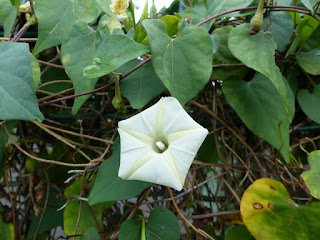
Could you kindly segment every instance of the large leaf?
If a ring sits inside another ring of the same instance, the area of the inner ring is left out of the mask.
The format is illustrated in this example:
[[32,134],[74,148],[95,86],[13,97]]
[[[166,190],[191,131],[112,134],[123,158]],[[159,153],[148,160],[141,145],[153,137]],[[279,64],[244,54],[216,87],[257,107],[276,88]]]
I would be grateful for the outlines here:
[[279,182],[275,180],[267,178],[263,178],[255,181],[245,192],[241,200],[240,209],[243,220],[244,223],[253,236],[258,240],[292,239],[298,240],[301,239],[317,239],[320,235],[320,224],[318,220],[318,217],[320,213],[320,202],[316,202],[311,204],[300,206],[292,200],[284,186]]
[[98,230],[96,228],[90,227],[92,228],[88,228],[86,232],[80,237],[80,240],[100,240],[100,238]]
[[120,162],[120,143],[118,137],[114,142],[113,153],[111,157],[105,161],[100,165],[97,177],[91,193],[90,194],[88,200],[91,205],[98,203],[117,200],[125,200],[138,195],[145,189],[153,184],[141,181],[123,180],[118,177],[118,173]]
[[310,37],[303,45],[300,52],[297,55],[297,60],[300,66],[307,72],[314,75],[320,75],[320,67],[319,69],[320,63],[320,27],[318,27],[313,33]]
[[[161,81],[156,74],[152,66],[151,61],[138,69],[123,80],[120,83],[121,94],[128,99],[130,103],[132,108],[137,109],[143,108],[148,102],[156,96],[165,91],[165,88]],[[132,60],[115,71],[123,73],[131,69],[140,63],[138,60]]]
[[33,53],[35,55],[44,50],[51,47],[61,44],[66,37],[68,32],[71,28],[74,23],[78,21],[83,21],[87,23],[93,22],[100,13],[100,9],[94,0],[59,0],[53,1],[43,0],[39,0],[35,5],[36,9],[35,9],[39,27],[39,36],[35,47]]
[[12,4],[10,0],[0,0],[0,22],[2,23],[4,30],[4,37],[8,37],[11,31],[15,21],[17,14],[17,8],[14,6]]
[[37,99],[35,95],[32,71],[32,64],[28,44],[24,43],[18,43],[4,42],[0,44],[0,119],[5,120],[10,120],[14,119],[21,120],[35,120],[33,119],[43,120],[44,118],[38,107]]
[[[79,220],[77,231],[75,232],[75,228],[77,224],[77,218],[79,210],[79,200],[75,199],[71,199],[64,210],[63,219],[64,223],[63,223],[65,235],[73,235],[74,233],[85,233],[89,227],[95,228],[96,224],[89,208],[86,202],[82,203],[81,213],[80,222]],[[79,178],[65,190],[65,194],[69,199],[73,196],[79,196],[81,191],[81,179]],[[102,214],[105,209],[113,205],[113,202],[110,202],[102,204],[98,204],[92,207],[94,213],[98,223],[102,227]]]
[[[171,240],[180,239],[180,228],[176,216],[169,210],[160,206],[156,206],[153,210],[150,215],[147,223],[145,229],[145,236],[147,240],[158,240],[162,239],[165,240],[169,239]],[[142,239],[141,234],[142,225],[139,221],[129,219],[125,221],[122,225],[120,229],[119,236],[119,240],[138,240]]]
[[[217,51],[214,55],[214,59],[213,63],[214,65],[221,64],[228,64],[230,65],[235,64],[240,64],[241,62],[236,58],[233,55],[229,49],[228,44],[228,39],[230,31],[234,28],[231,26],[226,26],[224,27],[218,28],[213,31],[211,36],[213,36],[217,35],[219,39],[219,45]],[[248,68],[245,66],[235,66],[231,67],[220,67],[218,68],[214,67],[212,73],[212,75],[213,79],[218,80],[223,80],[227,79],[230,75],[235,75],[239,77],[244,77],[247,72],[248,72]]]
[[[257,73],[250,82],[246,82],[236,77],[229,79],[223,83],[223,92],[227,101],[237,113],[242,120],[250,130],[254,132],[258,136],[265,140],[278,149],[282,147],[281,152],[286,162],[290,162],[289,154],[291,151],[289,143],[289,121],[286,110],[277,91],[268,79],[264,75]],[[281,124],[282,139],[281,141],[279,126]]]
[[274,54],[277,47],[275,40],[270,32],[260,32],[254,35],[250,35],[250,24],[243,24],[233,29],[232,29],[229,35],[228,44],[230,50],[233,54],[238,59],[247,66],[265,75],[272,83],[275,87],[279,94],[284,104],[289,115],[290,122],[292,120],[293,116],[290,111],[288,102],[287,101],[287,88],[284,81],[285,81],[278,67],[275,63],[275,58]]
[[[3,219],[1,216],[0,221],[0,239],[7,240],[15,240],[14,227],[12,223],[4,223],[2,219]],[[1,205],[0,206],[0,211],[4,210],[3,209]]]
[[320,114],[319,110],[320,96],[320,84],[316,86],[312,93],[309,93],[308,90],[304,89],[300,90],[298,94],[298,101],[302,109],[307,116],[314,121],[320,124]]
[[144,20],[143,25],[147,32],[152,52],[152,63],[156,73],[170,92],[172,96],[176,97],[182,105],[197,95],[202,89],[208,81],[212,70],[212,40],[209,35],[204,29],[195,27],[186,27],[177,38],[170,38],[162,21],[158,20]]
[[269,24],[271,23],[267,30],[268,31],[272,33],[274,37],[277,44],[277,49],[279,52],[283,52],[288,44],[293,33],[294,29],[294,24],[293,20],[291,16],[288,12],[272,12],[265,18],[264,19],[264,28]]
[[308,156],[308,161],[310,166],[310,170],[303,172],[301,175],[305,183],[309,189],[312,196],[318,199],[320,199],[320,150],[319,150],[311,152]]

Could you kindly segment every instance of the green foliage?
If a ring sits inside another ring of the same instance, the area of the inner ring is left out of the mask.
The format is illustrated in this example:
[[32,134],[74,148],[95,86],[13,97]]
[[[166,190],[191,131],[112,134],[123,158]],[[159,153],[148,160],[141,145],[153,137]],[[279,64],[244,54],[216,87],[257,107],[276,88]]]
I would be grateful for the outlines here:
[[235,226],[227,230],[225,240],[253,240],[253,238],[250,233],[245,226]]
[[[7,223],[3,222],[2,218],[0,218],[0,238],[3,239],[10,240],[14,240],[15,238],[14,231],[14,227],[12,223]],[[1,205],[0,207],[0,211],[4,210],[3,209]]]
[[233,55],[239,59],[243,63],[247,66],[265,75],[272,83],[275,87],[279,94],[284,104],[288,114],[289,120],[291,121],[293,117],[292,111],[287,99],[288,93],[290,90],[286,87],[284,78],[281,73],[279,67],[275,63],[275,59],[274,54],[277,47],[275,40],[271,33],[267,32],[260,32],[254,35],[250,35],[250,28],[249,24],[243,24],[231,30],[228,41],[228,45]]
[[193,27],[186,27],[177,38],[170,38],[163,22],[158,20],[144,20],[143,24],[147,32],[153,54],[152,63],[156,73],[170,92],[172,96],[176,97],[183,106],[188,100],[189,100],[196,96],[208,81],[212,70],[212,41],[208,33],[204,29]]
[[118,177],[119,164],[120,160],[120,148],[119,137],[114,143],[112,156],[101,164],[94,186],[88,200],[91,206],[92,205],[103,202],[111,201],[128,199],[137,195],[147,188],[153,184],[149,183],[140,181],[129,181],[123,180]]
[[90,227],[92,228],[88,228],[86,232],[80,237],[80,240],[99,240],[100,238],[98,230],[96,228]]
[[[180,239],[180,234],[179,225],[177,220],[174,214],[169,210],[163,207],[159,206],[154,208],[150,215],[147,223],[144,228],[144,218],[142,218],[142,223],[136,220],[132,220],[130,219],[125,221],[122,225],[120,229],[119,236],[119,240],[123,240],[127,239],[134,240],[146,239],[147,240],[166,239],[170,239],[174,240],[176,239]],[[145,235],[145,238],[141,237]]]
[[37,119],[41,121],[45,119],[39,109],[34,91],[34,86],[32,74],[32,67],[31,58],[28,45],[25,43],[14,43],[4,42],[0,44],[0,73],[1,71],[0,80],[0,119],[7,120],[19,119],[20,120],[32,120]]
[[319,150],[311,152],[308,156],[308,162],[310,166],[310,170],[303,172],[301,175],[305,183],[309,189],[312,196],[318,199],[320,199],[320,152]]
[[246,82],[236,77],[231,78],[225,81],[223,85],[223,92],[227,101],[231,105],[248,128],[260,137],[268,142],[276,148],[281,150],[282,155],[288,164],[290,161],[289,155],[291,151],[289,143],[289,126],[290,122],[288,118],[286,110],[277,91],[268,78],[261,74],[257,73],[250,82]]
[[[132,108],[137,109],[143,108],[148,102],[158,95],[166,90],[166,89],[156,74],[153,68],[151,63],[147,63],[136,71],[120,82],[121,94],[128,99]],[[139,60],[132,60],[116,70],[116,72],[126,72],[139,64]]]
[[263,179],[256,180],[245,192],[241,200],[240,208],[244,223],[253,236],[258,240],[285,239],[289,236],[293,239],[315,239],[320,233],[319,225],[317,221],[317,216],[320,212],[320,203],[317,202],[306,205],[300,206],[291,199],[285,187],[279,182],[272,179],[262,178]]
[[14,6],[12,4],[10,0],[0,0],[0,7],[1,5],[0,12],[0,21],[3,25],[4,29],[4,36],[7,37],[8,37],[11,31],[15,21],[17,14],[17,8]]
[[307,116],[314,121],[320,124],[320,116],[319,107],[318,105],[320,101],[320,85],[317,85],[314,89],[312,93],[305,89],[300,90],[298,94],[298,101],[302,109]]

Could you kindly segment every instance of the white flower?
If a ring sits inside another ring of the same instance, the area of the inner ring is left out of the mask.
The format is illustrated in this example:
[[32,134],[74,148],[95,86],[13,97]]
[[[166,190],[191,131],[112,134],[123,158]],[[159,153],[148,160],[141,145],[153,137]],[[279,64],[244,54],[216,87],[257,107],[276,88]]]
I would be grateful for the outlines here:
[[126,11],[129,6],[129,0],[111,0],[110,10],[117,15],[118,15],[119,18],[122,19],[126,18]]
[[158,103],[136,115],[128,119],[118,122],[119,129],[121,150],[120,159],[120,166],[118,174],[119,177],[126,180],[140,180],[159,184],[171,187],[179,191],[182,190],[187,173],[197,152],[208,133],[208,130],[204,128],[193,120],[182,107],[178,101],[172,97],[163,97]]

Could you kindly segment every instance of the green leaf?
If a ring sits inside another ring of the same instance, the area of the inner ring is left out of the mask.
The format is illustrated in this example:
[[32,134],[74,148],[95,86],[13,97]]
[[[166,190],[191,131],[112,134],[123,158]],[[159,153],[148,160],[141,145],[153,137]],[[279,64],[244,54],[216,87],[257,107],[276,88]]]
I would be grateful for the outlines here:
[[281,73],[279,68],[275,63],[275,56],[274,56],[277,46],[271,33],[269,32],[260,32],[254,35],[250,35],[250,24],[243,24],[231,30],[228,41],[228,45],[230,49],[234,56],[247,66],[265,75],[272,83],[275,87],[278,92],[285,107],[289,115],[289,120],[291,121],[294,115],[291,113],[287,99],[289,89],[286,87],[284,78]]
[[[264,75],[257,73],[250,82],[246,82],[236,77],[228,79],[227,81],[223,82],[222,89],[226,100],[237,113],[241,119],[252,132],[278,149],[282,146],[281,153],[287,163],[290,162],[289,154],[291,151],[289,143],[289,127],[290,123],[287,117],[287,113],[279,95],[274,87],[269,80]],[[283,143],[280,136],[279,124],[281,124],[281,128]]]
[[213,53],[214,55],[217,51],[219,47],[219,36],[217,34],[214,34],[210,35],[210,36],[212,40],[213,46]]
[[102,10],[107,14],[111,16],[117,17],[116,16],[116,15],[110,10],[111,0],[95,0],[95,1]]
[[243,221],[246,226],[255,239],[262,240],[288,239],[288,235],[292,239],[317,239],[320,234],[320,224],[318,220],[318,217],[320,213],[320,202],[316,202],[306,205],[300,206],[292,200],[284,186],[279,182],[275,180],[267,178],[263,178],[255,181],[245,192],[241,200],[240,209]]
[[318,1],[319,0],[301,0],[301,1],[307,8],[311,10],[312,14],[314,12],[313,8]]
[[180,30],[180,28],[182,24],[181,20],[176,16],[168,15],[166,15],[160,19],[164,24],[166,29],[169,36],[169,37],[173,38],[173,37],[178,35]]
[[[62,62],[65,68],[65,69],[73,83],[73,86],[75,90],[75,94],[86,92],[94,89],[95,85],[99,78],[88,79],[83,76],[83,71],[84,67],[88,65],[93,63],[93,58],[96,51],[102,40],[104,35],[100,35],[99,28],[96,32],[88,26],[83,22],[77,22],[74,26],[63,43],[61,49]],[[75,99],[74,104],[72,111],[73,114],[76,114],[82,105],[91,95],[86,95]]]
[[[120,87],[121,93],[124,97],[128,99],[132,108],[137,109],[143,108],[149,101],[166,90],[160,79],[157,76],[152,66],[151,61],[138,69],[120,82]],[[115,71],[123,73],[133,68],[139,64],[139,60],[133,60],[123,65]]]
[[[79,200],[75,199],[71,199],[70,201],[64,209],[63,218],[64,233],[67,235],[74,235],[74,233],[78,234],[85,233],[89,227],[95,228],[96,224],[87,203],[86,202],[82,202],[81,215],[78,227],[75,233],[75,228],[77,224],[77,218],[79,210]],[[81,179],[79,178],[65,190],[65,194],[69,199],[73,196],[79,196],[81,192]],[[105,209],[113,205],[113,202],[109,202],[102,204],[98,204],[92,207],[93,211],[100,226],[102,226],[102,214]]]
[[40,83],[41,77],[41,71],[39,65],[39,63],[36,57],[30,53],[32,66],[32,73],[34,86],[35,92],[36,92]]
[[87,66],[83,72],[85,77],[90,78],[95,78],[100,77],[106,75],[112,71],[116,69],[127,62],[140,56],[150,51],[149,47],[143,45],[135,42],[126,36],[117,34],[115,35],[110,35],[106,40],[102,41],[94,55],[95,58],[102,62],[94,65]]
[[316,122],[320,124],[320,114],[319,110],[320,96],[320,84],[318,84],[315,88],[312,93],[309,93],[309,91],[305,89],[300,90],[298,94],[298,101],[304,113],[311,119]]
[[[4,240],[15,240],[14,227],[12,223],[4,223],[1,216],[0,221],[0,238]],[[3,209],[1,205],[0,206],[0,211],[4,210]]]
[[165,240],[169,239],[171,240],[180,239],[180,229],[176,216],[169,210],[163,207],[159,206],[156,206],[150,214],[148,222],[146,226],[146,239],[149,240],[157,240],[161,239]]
[[208,135],[203,143],[200,148],[197,154],[197,159],[200,161],[207,163],[217,163],[219,160],[220,159],[213,139],[213,135]]
[[119,233],[119,240],[141,240],[141,222],[132,219],[128,219],[122,223]]
[[308,162],[310,166],[310,170],[303,172],[301,175],[306,185],[309,189],[312,196],[318,199],[320,199],[320,150],[318,150],[311,152],[308,156]]
[[[3,174],[4,169],[7,161],[6,152],[6,145],[8,141],[8,135],[7,135],[3,124],[0,124],[0,178]],[[16,124],[16,121],[6,121],[5,123],[9,133],[11,133]]]
[[265,18],[264,19],[264,24],[263,29],[265,29],[267,25],[272,24],[268,27],[267,31],[272,33],[274,37],[277,44],[277,49],[279,52],[283,52],[288,44],[293,33],[294,29],[294,24],[293,20],[291,16],[288,12],[272,12]]
[[151,186],[153,184],[141,181],[123,180],[118,177],[118,173],[120,162],[120,146],[119,137],[114,142],[113,149],[113,153],[111,157],[105,161],[100,165],[97,177],[91,193],[90,194],[88,200],[91,206],[92,205],[103,202],[119,200],[126,200],[139,194],[145,189]]
[[12,120],[14,119],[31,121],[35,119],[42,121],[44,118],[38,107],[37,99],[35,95],[34,86],[32,75],[32,64],[28,44],[21,43],[4,42],[0,44],[0,119],[5,120]]
[[10,0],[0,0],[0,22],[2,23],[4,30],[4,37],[8,37],[11,31],[15,21],[17,14],[17,8],[14,6],[12,4]]
[[95,21],[101,10],[96,4],[95,0],[61,0],[51,1],[39,0],[35,5],[35,9],[39,27],[39,34],[37,42],[32,54],[36,55],[47,48],[49,48],[61,44],[66,37],[68,32],[71,28],[73,24],[78,21],[83,21],[89,23]]
[[88,228],[84,234],[80,237],[80,240],[100,240],[99,232],[98,231],[96,228],[90,227],[92,228]]
[[298,25],[296,31],[296,37],[292,43],[286,55],[286,57],[290,54],[294,54],[297,48],[303,45],[310,37],[315,30],[316,30],[320,23],[315,19],[307,15],[305,15],[303,19]]
[[319,69],[320,63],[320,43],[319,45],[320,39],[320,27],[318,27],[313,33],[310,37],[303,45],[301,50],[298,54],[297,57],[297,61],[302,68],[307,72],[313,75],[320,75],[320,67]]
[[170,92],[172,96],[176,97],[182,105],[183,105],[198,94],[209,80],[212,69],[212,41],[209,34],[204,29],[195,27],[186,27],[177,38],[170,38],[167,33],[164,23],[158,20],[144,20],[143,25],[147,32],[152,51],[152,63],[156,73]]
[[228,229],[226,233],[225,240],[254,240],[250,233],[245,226],[233,226],[232,228]]
[[[50,192],[48,203],[48,207],[47,207],[43,218],[41,224],[40,228],[38,233],[40,234],[45,232],[62,225],[63,223],[63,211],[57,211],[64,203],[64,202],[58,199],[57,196],[57,192],[51,189]],[[33,238],[39,223],[41,216],[41,214],[37,216],[36,217],[33,212],[31,225],[30,230],[28,235],[28,239],[32,239]],[[45,196],[43,199],[42,207],[43,205],[45,200]]]
[[[171,240],[180,239],[180,228],[176,216],[169,210],[160,206],[154,208],[149,217],[148,222],[146,225],[145,234],[147,240],[158,240],[162,239],[165,240],[169,239]],[[142,226],[141,222],[131,219],[127,219],[122,225],[120,229],[119,236],[119,240],[138,240],[142,239],[141,234],[141,230]]]
[[[240,64],[241,62],[236,58],[233,55],[229,49],[228,44],[228,39],[230,31],[234,28],[231,26],[226,26],[224,27],[218,28],[213,31],[211,36],[216,35],[218,36],[219,40],[218,48],[217,51],[214,56],[214,60],[213,64],[215,65],[220,64]],[[234,66],[232,67],[220,67],[218,68],[214,67],[212,73],[212,75],[213,79],[218,80],[224,80],[233,75],[235,75],[241,78],[245,76],[249,69],[245,66]]]

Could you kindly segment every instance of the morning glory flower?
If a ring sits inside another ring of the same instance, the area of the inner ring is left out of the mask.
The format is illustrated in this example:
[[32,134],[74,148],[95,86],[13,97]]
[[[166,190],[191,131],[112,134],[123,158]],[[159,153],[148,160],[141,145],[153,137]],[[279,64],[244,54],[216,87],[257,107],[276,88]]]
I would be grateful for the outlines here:
[[174,188],[179,191],[182,190],[187,173],[197,152],[208,133],[208,130],[204,128],[193,120],[174,97],[162,97],[155,105],[128,119],[118,122],[118,131],[120,135],[120,145],[121,149],[120,158],[120,166],[118,174],[119,177],[126,180],[140,180],[155,183]]
[[110,10],[114,13],[119,16],[120,19],[122,19],[126,18],[126,11],[129,6],[129,0],[111,0]]

